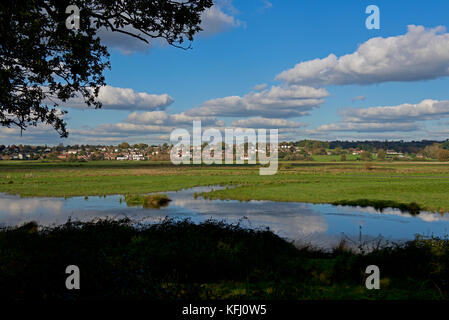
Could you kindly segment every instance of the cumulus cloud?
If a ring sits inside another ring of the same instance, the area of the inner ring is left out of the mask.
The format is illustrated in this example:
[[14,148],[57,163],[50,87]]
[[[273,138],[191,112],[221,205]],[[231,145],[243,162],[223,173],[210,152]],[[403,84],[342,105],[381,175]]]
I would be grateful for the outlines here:
[[421,26],[409,25],[407,34],[403,35],[385,38],[377,37],[371,39],[360,45],[358,49],[353,53],[338,57],[331,53],[327,58],[311,60],[299,63],[293,68],[280,73],[276,78],[291,84],[329,85],[367,84],[396,81],[414,81],[432,79],[449,76],[449,36],[444,27],[440,26],[432,29],[428,29]]
[[342,120],[337,123],[322,125],[311,131],[311,133],[336,131],[337,132],[347,131],[348,132],[374,132],[415,131],[423,129],[419,122],[430,120],[440,119],[445,117],[449,117],[449,100],[441,101],[426,99],[419,103],[415,104],[406,103],[394,106],[380,106],[365,108],[349,108],[345,109],[341,112]]
[[[148,52],[153,47],[159,47],[167,45],[166,39],[157,38],[153,39],[145,36],[138,30],[129,25],[120,29],[133,34],[137,34],[146,39],[148,43],[134,37],[118,32],[113,32],[107,28],[102,28],[98,31],[98,35],[101,40],[102,44],[125,55],[130,55],[136,52]],[[233,7],[229,4],[225,5],[225,2],[219,2],[202,13],[201,20],[201,28],[203,29],[197,36],[209,36],[229,30],[229,29],[241,26],[243,23],[232,15],[232,13],[225,12],[225,7]],[[230,12],[234,10],[226,10]]]
[[382,122],[387,121],[406,122],[437,119],[449,116],[449,101],[439,101],[427,99],[417,104],[411,104],[407,103],[394,106],[381,106],[366,108],[352,108],[343,110],[342,114],[347,121],[356,122]]
[[274,119],[259,117],[253,117],[253,118],[237,120],[232,122],[232,125],[236,127],[249,128],[297,128],[306,126],[306,124],[288,120],[284,119]]
[[243,96],[231,96],[209,100],[203,103],[200,107],[189,110],[185,113],[192,116],[214,116],[235,117],[258,116],[270,118],[275,118],[294,117],[306,115],[308,111],[320,105],[324,102],[323,98],[328,96],[328,92],[322,88],[318,89],[310,87],[293,85],[291,86],[273,86],[269,89],[257,92],[253,91]]
[[42,123],[38,123],[37,126],[31,126],[27,128],[21,132],[18,127],[13,127],[9,128],[5,127],[0,127],[0,144],[46,144],[50,143],[57,144],[62,140],[59,135],[52,126]]
[[155,133],[170,132],[173,128],[161,125],[146,125],[127,123],[116,123],[114,124],[105,124],[99,125],[95,127],[88,127],[80,129],[75,129],[71,130],[71,135],[82,136],[86,136],[109,137],[122,136],[137,135]]
[[[415,132],[417,131],[377,132],[360,132],[338,131],[333,132],[327,131],[312,131],[306,131],[306,137],[309,139],[313,139],[333,141],[337,140],[344,141],[363,141],[376,140],[380,141],[385,140],[402,140],[406,141],[419,140],[423,140],[423,134],[427,133],[424,131]],[[440,138],[444,139],[444,137],[433,137],[426,135],[425,136],[426,139],[432,139],[439,140]]]
[[353,102],[358,101],[363,101],[367,98],[364,96],[355,96],[357,97],[353,97],[352,100]]
[[257,91],[264,90],[267,88],[267,84],[259,84],[257,85],[256,85],[252,88]]
[[158,135],[171,132],[172,127],[161,125],[146,125],[127,123],[117,123],[113,124],[103,124],[96,126],[84,126],[80,128],[69,128],[69,137],[66,139],[60,139],[58,135],[51,126],[45,125],[41,125],[37,127],[30,127],[20,135],[20,130],[16,128],[0,128],[0,138],[5,141],[16,144],[20,143],[25,144],[57,144],[61,142],[65,144],[82,143],[90,143],[94,144],[109,143],[113,143],[132,140],[138,142],[147,141],[153,135]]
[[[143,41],[134,37],[118,32],[114,32],[110,30],[103,27],[99,29],[97,34],[101,40],[101,43],[109,48],[116,50],[124,55],[130,55],[135,52],[146,52],[153,46],[161,46],[166,45],[165,40],[159,39],[147,39],[149,43]],[[142,34],[138,30],[130,26],[126,26],[120,29],[133,34]]]
[[201,26],[203,30],[199,35],[208,36],[213,35],[218,33],[223,32],[232,28],[241,26],[242,22],[230,14],[224,12],[222,7],[215,5],[203,12],[201,19],[202,19]]
[[364,132],[373,132],[396,131],[414,131],[420,128],[416,123],[397,123],[393,122],[387,123],[378,123],[374,122],[370,123],[361,123],[341,122],[343,123],[327,124],[318,127],[315,131],[321,132],[326,131],[341,131]]
[[263,8],[262,6],[263,9],[268,9],[273,7],[272,3],[270,1],[266,0],[262,0],[263,4]]
[[193,120],[200,120],[204,129],[211,126],[221,128],[225,122],[214,117],[197,117],[189,116],[183,113],[173,114],[169,114],[164,111],[154,111],[150,112],[136,112],[130,113],[124,121],[112,124],[103,124],[92,127],[84,127],[80,129],[74,129],[70,130],[70,138],[79,141],[94,141],[96,140],[111,143],[125,140],[134,141],[161,141],[162,137],[168,137],[170,133],[177,128],[184,128],[188,129],[192,128]]
[[[122,88],[109,86],[105,86],[100,89],[98,97],[98,100],[104,103],[102,109],[125,110],[154,110],[163,109],[174,102],[173,98],[167,94],[149,94],[145,92],[137,92],[129,88]],[[80,96],[69,100],[65,103],[59,101],[60,105],[65,107],[81,109],[87,107],[84,101]],[[46,101],[46,103],[53,103],[50,101]]]
[[57,144],[61,142],[72,144],[75,143],[83,143],[102,144],[117,143],[125,140],[128,141],[140,142],[144,141],[161,142],[161,136],[169,136],[170,132],[177,128],[192,128],[193,121],[200,120],[202,124],[203,128],[212,127],[222,128],[225,122],[214,117],[197,117],[186,115],[185,113],[169,114],[164,111],[153,111],[149,112],[132,112],[123,121],[116,123],[106,123],[94,126],[83,126],[79,128],[68,128],[69,134],[69,138],[62,141],[51,125],[40,124],[36,127],[31,127],[23,132],[22,137],[19,129],[15,127],[13,128],[0,127],[0,139],[10,143],[35,144],[44,144],[48,143]]
[[[192,120],[201,120],[203,129],[214,127],[220,130],[224,129],[224,121],[216,119],[215,117],[194,117],[183,114],[185,113],[173,114],[168,114],[163,111],[155,111],[153,112],[138,113],[136,112],[132,113],[122,122],[111,124],[102,124],[97,126],[78,129],[71,129],[70,138],[78,141],[86,141],[119,142],[123,140],[138,141],[159,140],[163,139],[168,140],[170,132],[176,128],[192,129]],[[282,119],[273,119],[258,117],[238,120],[232,123],[233,128],[263,128],[267,129],[274,128],[280,128],[280,133],[297,132],[298,128],[306,126],[306,124]]]
[[202,121],[202,125],[208,125],[223,126],[224,122],[221,120],[219,120],[215,117],[196,117],[187,115],[183,112],[178,114],[169,114],[164,111],[154,111],[150,112],[146,112],[142,113],[134,112],[128,115],[126,121],[130,123],[141,124],[150,124],[170,126],[183,125],[192,125],[192,121],[198,120]]

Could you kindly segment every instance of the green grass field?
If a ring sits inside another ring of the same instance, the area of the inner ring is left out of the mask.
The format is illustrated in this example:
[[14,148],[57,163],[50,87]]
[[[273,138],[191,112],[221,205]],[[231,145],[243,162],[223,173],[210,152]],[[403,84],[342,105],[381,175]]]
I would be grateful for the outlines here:
[[449,210],[449,164],[434,162],[372,162],[366,163],[358,161],[347,162],[280,162],[278,174],[271,176],[260,176],[258,165],[200,166],[175,166],[168,162],[152,162],[148,161],[132,162],[103,161],[78,163],[62,162],[0,161],[0,191],[23,196],[47,196],[64,197],[115,194],[160,192],[205,185],[231,185],[236,187],[209,193],[208,197],[221,199],[291,201],[319,203],[332,203],[337,201],[376,200],[387,200],[405,204],[415,202],[427,210],[444,212]]
[[[312,157],[314,161],[322,162],[335,161],[340,161],[341,156],[339,155],[313,155]],[[354,161],[359,159],[361,157],[358,155],[347,154],[346,157],[346,161]]]

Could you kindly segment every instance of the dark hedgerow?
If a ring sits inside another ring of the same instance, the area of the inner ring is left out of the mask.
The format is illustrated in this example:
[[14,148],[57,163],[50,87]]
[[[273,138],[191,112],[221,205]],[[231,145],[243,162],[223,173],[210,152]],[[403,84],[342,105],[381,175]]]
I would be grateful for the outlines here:
[[[418,239],[405,244],[379,248],[366,254],[361,254],[342,248],[329,252],[306,246],[299,247],[279,237],[269,230],[254,230],[242,228],[239,224],[229,224],[211,220],[196,225],[189,220],[177,221],[168,219],[158,224],[139,224],[127,219],[115,221],[106,219],[87,222],[68,222],[60,226],[41,228],[35,223],[0,230],[0,299],[6,300],[39,299],[63,300],[96,299],[273,299],[396,299],[423,298],[437,299],[446,298],[449,290],[449,246],[447,240],[435,239]],[[365,269],[368,264],[378,265],[381,270],[381,290],[368,290],[364,287]],[[65,286],[65,268],[69,265],[78,265],[81,275],[81,290],[67,290]]]

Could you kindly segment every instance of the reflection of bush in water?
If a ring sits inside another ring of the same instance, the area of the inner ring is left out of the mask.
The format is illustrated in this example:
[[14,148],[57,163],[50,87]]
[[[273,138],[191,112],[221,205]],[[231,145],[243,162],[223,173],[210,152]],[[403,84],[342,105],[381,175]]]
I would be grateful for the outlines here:
[[128,206],[141,206],[144,208],[159,208],[167,206],[171,199],[169,199],[167,195],[163,194],[142,195],[134,194],[129,194],[125,196],[125,201]]
[[350,206],[368,207],[372,207],[381,212],[386,208],[394,208],[398,209],[402,212],[407,212],[412,215],[416,215],[420,213],[420,211],[424,210],[420,205],[415,202],[412,202],[408,204],[404,203],[400,203],[395,201],[389,200],[379,200],[361,199],[356,200],[344,200],[336,201],[332,203],[333,205]]

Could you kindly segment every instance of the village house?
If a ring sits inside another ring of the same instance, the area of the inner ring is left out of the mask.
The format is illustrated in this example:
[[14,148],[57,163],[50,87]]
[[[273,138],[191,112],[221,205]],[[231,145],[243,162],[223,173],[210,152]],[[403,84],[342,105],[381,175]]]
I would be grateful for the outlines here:
[[141,154],[136,154],[132,155],[132,160],[138,161],[143,160],[144,160],[144,156]]

